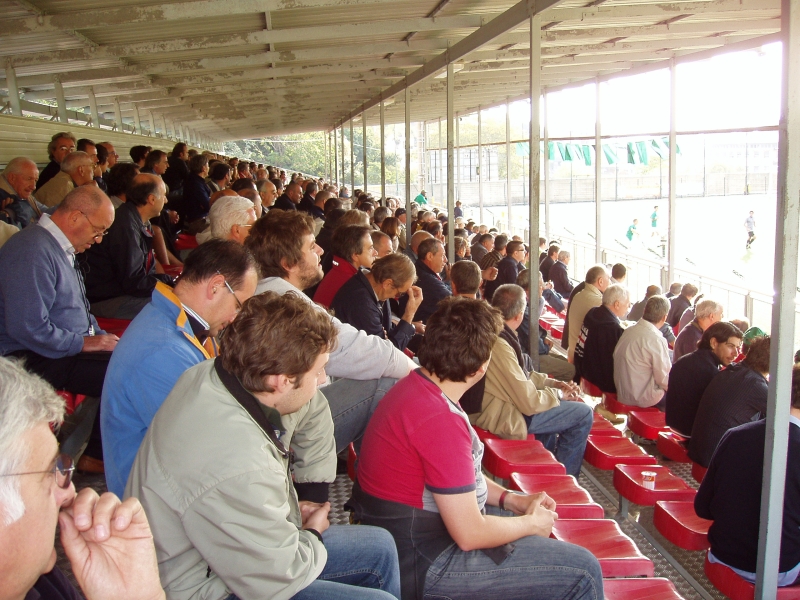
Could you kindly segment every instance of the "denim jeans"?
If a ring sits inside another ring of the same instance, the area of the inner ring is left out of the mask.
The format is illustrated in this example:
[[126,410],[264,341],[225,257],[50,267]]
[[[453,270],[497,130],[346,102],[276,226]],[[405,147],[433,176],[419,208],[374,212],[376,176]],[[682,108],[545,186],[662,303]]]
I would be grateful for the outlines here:
[[[391,535],[382,528],[366,526],[342,526],[332,525],[322,536],[328,555],[325,567],[317,579],[305,588],[293,596],[291,600],[391,600],[400,598],[400,580],[398,558],[395,544]],[[239,600],[234,594],[225,600]]]
[[528,423],[528,432],[535,434],[537,439],[549,450],[554,453],[557,459],[564,465],[567,472],[577,477],[580,472],[587,439],[593,423],[593,411],[589,406],[580,401],[562,401],[559,406],[525,418]]
[[345,449],[352,442],[360,440],[373,413],[379,402],[390,388],[396,383],[397,379],[387,378],[359,381],[350,379],[340,379],[320,389],[328,401],[334,424],[334,433],[337,454]]
[[558,293],[551,289],[544,289],[542,297],[546,300],[549,305],[559,313],[563,311],[565,308],[561,297]]
[[[438,556],[427,572],[424,599],[483,600],[490,598],[501,598],[505,600],[557,600],[604,600],[601,570],[597,559],[585,549],[568,543],[538,536],[528,536],[514,542],[515,550],[499,565],[479,550],[464,552],[455,543]],[[511,515],[510,513],[487,507],[487,513]]]

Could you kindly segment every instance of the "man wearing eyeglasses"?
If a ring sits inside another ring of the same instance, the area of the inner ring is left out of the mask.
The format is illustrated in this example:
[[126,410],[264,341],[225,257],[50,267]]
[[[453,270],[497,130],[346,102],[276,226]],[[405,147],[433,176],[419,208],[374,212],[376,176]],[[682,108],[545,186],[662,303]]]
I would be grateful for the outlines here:
[[64,414],[64,401],[43,380],[27,373],[19,363],[0,358],[0,486],[0,599],[5,600],[77,600],[80,595],[55,564],[54,536],[57,522],[60,526],[61,541],[71,565],[73,573],[87,599],[122,598],[129,600],[159,600],[165,598],[159,580],[151,531],[140,503],[133,497],[123,503],[109,492],[100,497],[89,487],[76,495],[72,482],[73,464],[69,455],[60,455],[56,439],[51,431],[50,423],[61,424]]
[[95,185],[94,180],[94,159],[85,152],[75,151],[66,156],[61,163],[61,171],[46,184],[36,190],[36,196],[39,201],[46,206],[51,207],[57,206],[69,192],[78,187],[89,184]]
[[48,153],[50,161],[40,175],[36,188],[37,191],[40,188],[61,171],[60,165],[64,158],[76,149],[76,139],[74,135],[68,132],[61,132],[53,135],[48,146]]

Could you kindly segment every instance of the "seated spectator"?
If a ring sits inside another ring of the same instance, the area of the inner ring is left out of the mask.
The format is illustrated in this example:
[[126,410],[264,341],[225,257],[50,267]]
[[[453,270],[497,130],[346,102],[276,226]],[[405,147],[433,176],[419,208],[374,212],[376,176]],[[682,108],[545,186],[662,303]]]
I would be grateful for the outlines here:
[[627,269],[623,263],[617,263],[612,266],[611,275],[611,284],[618,284],[622,285],[625,281],[627,276]]
[[393,247],[391,238],[386,234],[380,231],[374,230],[370,233],[372,240],[374,249],[376,253],[376,259],[385,257],[393,253]]
[[[150,302],[130,325],[111,358],[102,394],[101,423],[105,441],[104,450],[106,479],[109,490],[122,496],[136,453],[155,414],[183,372],[195,365],[217,354],[215,338],[235,318],[244,302],[253,295],[259,277],[253,257],[239,245],[214,239],[202,245],[187,258],[181,277],[173,290],[163,285],[157,285]],[[133,371],[147,374],[145,378],[131,377]]]
[[208,215],[209,229],[196,235],[198,243],[204,243],[211,239],[231,240],[243,244],[256,220],[255,207],[252,201],[241,196],[223,196],[212,205]]
[[741,317],[737,318],[733,318],[728,321],[734,325],[742,331],[745,332],[750,328],[750,324],[749,320],[745,317]]
[[211,193],[217,192],[227,188],[231,181],[231,170],[229,166],[221,162],[217,162],[209,169],[209,176],[206,183],[211,191]]
[[358,475],[349,504],[355,522],[383,527],[394,536],[400,561],[403,599],[440,598],[479,599],[498,597],[500,586],[515,590],[514,595],[545,600],[569,596],[585,600],[603,597],[601,572],[595,558],[584,549],[550,539],[556,504],[544,493],[527,495],[509,491],[484,476],[480,465],[484,449],[459,402],[467,390],[483,377],[502,328],[501,316],[483,301],[457,298],[445,300],[431,318],[418,356],[422,367],[399,382],[383,399],[368,427],[358,465]]
[[471,261],[459,261],[451,267],[450,275],[452,292],[452,296],[459,296],[471,298],[476,298],[482,281],[481,272],[479,266],[475,263]]
[[704,391],[713,378],[719,373],[720,369],[729,366],[736,358],[742,343],[742,332],[731,323],[721,321],[710,326],[704,331],[697,350],[684,356],[672,365],[669,378],[669,385],[666,397],[666,424],[682,436],[690,437],[698,407]]
[[189,176],[190,170],[187,164],[189,160],[188,147],[185,143],[178,142],[174,147],[167,159],[168,166],[163,174],[165,183],[171,192],[178,192],[184,188],[185,183]]
[[378,206],[375,210],[373,214],[373,223],[379,230],[382,229],[382,225],[386,218],[392,217],[393,211],[389,207],[385,206]]
[[113,597],[130,600],[163,599],[151,533],[145,514],[137,499],[131,497],[122,504],[114,494],[106,493],[100,497],[89,487],[76,495],[72,482],[74,467],[70,455],[61,454],[50,426],[62,424],[65,410],[63,399],[41,379],[26,372],[19,363],[0,358],[0,449],[3,459],[0,469],[0,554],[4,557],[0,569],[0,596],[5,599],[36,599],[57,600],[78,599],[80,595],[57,565],[53,540],[59,523],[61,544],[69,560],[72,573],[88,599]]
[[664,412],[666,403],[664,395],[667,391],[671,364],[667,343],[660,331],[665,322],[670,306],[669,301],[662,296],[656,295],[648,299],[642,318],[623,332],[613,352],[614,378],[619,402],[630,406],[645,407],[653,406]]
[[570,253],[565,250],[560,250],[558,254],[558,259],[551,267],[549,273],[550,280],[553,284],[553,288],[561,297],[569,297],[574,287],[569,277],[567,268],[570,262]]
[[204,179],[208,176],[208,158],[203,155],[197,155],[189,161],[189,173],[185,181],[183,189],[183,213],[182,213],[184,228],[187,233],[194,234],[198,233],[206,228],[205,218],[210,210],[210,200],[211,192]]
[[48,154],[50,161],[43,171],[40,173],[35,190],[36,191],[61,172],[61,163],[66,156],[75,151],[77,141],[74,135],[68,132],[60,132],[53,135],[48,145]]
[[108,163],[109,153],[105,146],[98,144],[94,147],[97,154],[97,162],[93,173],[95,182],[101,190],[107,193],[108,190],[105,175],[110,167]]
[[342,286],[362,268],[370,269],[377,254],[374,248],[370,228],[362,225],[340,225],[334,232],[332,239],[332,268],[323,278],[314,294],[314,301],[326,307],[330,307],[336,294]]
[[332,209],[327,213],[325,222],[319,231],[316,235],[316,242],[323,251],[321,262],[324,262],[331,254],[332,234],[339,225],[340,219],[347,213],[343,208]]
[[399,238],[402,226],[398,218],[390,216],[383,220],[380,227],[382,232],[389,236],[394,252],[398,251],[400,247],[400,240]]
[[[423,298],[416,312],[414,320],[426,323],[428,318],[436,311],[438,303],[443,299],[452,295],[451,287],[444,282],[440,274],[446,269],[447,259],[442,242],[431,237],[427,237],[418,247],[419,257],[415,264],[417,276],[417,284],[422,291]],[[406,299],[402,299],[400,303],[400,310],[404,312]]]
[[149,221],[160,214],[166,201],[166,190],[164,182],[156,175],[143,173],[137,175],[126,194],[126,202],[118,209],[113,223],[104,234],[104,243],[87,249],[86,295],[91,305],[91,313],[102,318],[133,319],[149,301],[153,290],[158,281],[172,285],[172,276],[156,273],[156,261],[153,249],[153,236]]
[[94,182],[94,162],[88,154],[76,151],[67,155],[61,162],[61,171],[44,185],[38,188],[35,195],[38,201],[48,207],[56,207],[65,197],[71,191],[76,188]]
[[454,232],[455,236],[453,242],[454,240],[454,250],[455,254],[454,263],[466,260],[470,260],[468,253],[469,249],[469,245],[467,241],[464,237],[459,236],[456,232]]
[[646,293],[643,299],[633,304],[630,311],[626,317],[626,320],[633,321],[638,321],[643,317],[646,304],[650,298],[661,294],[661,288],[657,285],[651,285],[646,288]]
[[[418,307],[423,298],[421,289],[413,285],[416,278],[414,265],[407,256],[399,254],[390,254],[385,257],[380,257],[375,260],[370,271],[360,270],[343,285],[336,294],[330,306],[337,318],[368,334],[384,337],[389,340],[400,350],[404,350],[417,331],[413,320]],[[394,326],[389,300],[404,295],[408,297],[401,320]]]
[[617,393],[614,378],[614,350],[624,331],[619,321],[628,313],[630,305],[628,289],[618,284],[610,285],[603,293],[601,305],[591,309],[586,313],[575,349],[574,362],[576,369],[576,378],[585,378],[604,392]]
[[517,278],[519,274],[524,268],[524,263],[527,253],[523,242],[515,241],[509,241],[506,247],[506,255],[501,259],[497,265],[498,274],[494,280],[485,282],[483,295],[486,300],[490,302],[494,292],[500,285],[509,284],[516,284]]
[[494,238],[489,233],[483,233],[485,234],[475,236],[475,240],[471,247],[470,252],[473,261],[479,264],[489,251],[493,249],[494,243]]
[[151,148],[143,145],[137,145],[130,147],[129,154],[133,163],[139,167],[139,169],[144,168],[146,158]]
[[406,253],[412,261],[416,262],[419,258],[417,252],[420,245],[424,240],[433,239],[432,235],[426,231],[417,231],[412,235],[410,245],[406,250]]
[[126,201],[126,193],[136,176],[140,173],[139,169],[134,163],[118,163],[107,172],[107,185],[109,198],[116,211]]
[[570,298],[564,333],[561,339],[568,339],[568,352],[569,361],[574,363],[574,354],[585,316],[591,308],[598,307],[603,303],[603,294],[609,285],[609,274],[603,265],[595,265],[588,270],[585,278],[584,287],[577,286]]
[[303,194],[302,189],[299,184],[292,182],[287,186],[285,190],[276,200],[273,207],[276,208],[287,211],[293,211],[297,210],[297,205],[300,201]]
[[742,338],[741,349],[741,353],[745,355],[748,353],[750,346],[754,340],[761,337],[765,337],[767,335],[764,331],[757,327],[752,327],[744,331]]
[[[338,332],[338,344],[331,354],[327,372],[338,380],[322,389],[330,405],[333,418],[338,452],[362,436],[374,408],[389,388],[395,383],[395,379],[406,375],[416,365],[386,339],[361,332],[329,315],[322,306],[314,305],[331,319]],[[263,278],[258,284],[257,294],[270,290],[282,294],[293,292],[297,294],[319,282],[322,277],[319,261],[320,250],[313,238],[313,222],[308,215],[296,212],[272,211],[254,225],[244,245],[255,255]],[[302,299],[312,303],[311,299],[302,294]]]
[[252,179],[252,174],[250,170],[250,162],[240,161],[236,166],[237,176],[237,180],[244,179]]
[[680,333],[676,339],[673,351],[673,363],[686,354],[695,351],[704,331],[711,325],[723,319],[723,306],[712,300],[702,300],[695,308],[695,318]]
[[315,389],[326,378],[325,367],[338,334],[329,317],[296,295],[270,292],[246,301],[239,318],[227,328],[221,357],[196,365],[182,375],[158,411],[136,457],[125,493],[139,498],[152,523],[162,583],[167,594],[211,598],[296,598],[347,597],[349,585],[363,585],[365,590],[353,589],[353,598],[389,599],[400,592],[397,556],[389,535],[381,530],[329,524],[328,485],[334,480],[336,467],[333,424],[324,396]]
[[686,309],[691,306],[691,302],[697,294],[698,289],[695,285],[687,283],[682,286],[680,294],[671,299],[671,308],[667,318],[667,322],[672,327],[676,327],[679,323],[681,317]]
[[[766,421],[762,420],[731,429],[723,435],[695,499],[695,509],[699,517],[714,520],[707,533],[711,547],[708,556],[709,562],[725,564],[750,583],[755,583],[761,514],[761,500],[767,429]],[[796,366],[792,373],[791,406],[789,420],[789,435],[779,563],[770,566],[778,569],[778,587],[796,584],[800,572],[800,369]]]
[[168,169],[168,161],[167,154],[160,150],[153,150],[146,155],[145,164],[141,171],[143,173],[153,174],[162,177]]
[[48,208],[34,198],[33,194],[39,174],[36,164],[30,159],[23,157],[17,157],[8,162],[0,177],[0,221],[13,225],[20,229],[35,223]]
[[539,265],[539,269],[543,276],[545,282],[546,282],[551,280],[550,273],[550,269],[555,263],[561,249],[555,245],[551,245],[547,251],[547,255],[542,260]]
[[277,190],[274,183],[268,179],[265,179],[256,181],[256,188],[262,200],[262,206],[265,212],[273,206],[278,196]]
[[670,300],[680,294],[682,288],[682,284],[678,282],[673,282],[670,286],[669,290],[665,297]]
[[769,336],[753,340],[749,353],[742,363],[731,364],[713,378],[703,393],[692,428],[688,454],[691,459],[704,467],[708,466],[720,440],[728,429],[753,421],[765,418],[767,406],[770,342]]
[[497,267],[499,263],[506,254],[506,247],[508,243],[508,237],[502,234],[494,237],[493,250],[487,253],[481,260],[479,264],[482,271],[492,267]]

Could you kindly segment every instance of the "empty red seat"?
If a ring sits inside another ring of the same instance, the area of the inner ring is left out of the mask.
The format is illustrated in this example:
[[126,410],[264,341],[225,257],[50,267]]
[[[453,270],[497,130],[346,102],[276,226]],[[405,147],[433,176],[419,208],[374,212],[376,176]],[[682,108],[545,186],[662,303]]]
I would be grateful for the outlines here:
[[107,318],[96,318],[99,327],[108,333],[121,337],[131,322],[131,320]]
[[639,410],[638,408],[629,413],[629,417],[627,425],[635,434],[645,439],[651,440],[655,440],[661,432],[669,430],[665,422],[665,414],[657,410],[654,412],[650,410]]
[[[497,435],[489,431],[473,425],[473,429],[474,429],[479,439],[484,442],[488,439],[503,439]],[[536,439],[534,434],[528,434],[527,439],[530,440],[535,441]]]
[[617,394],[607,392],[602,394],[603,398],[603,403],[606,409],[616,414],[627,414],[633,411],[642,412],[660,412],[655,407],[645,408],[627,405],[620,402],[617,397]]
[[579,486],[574,476],[568,475],[545,475],[512,473],[510,487],[529,494],[545,491],[557,504],[556,512],[560,518],[573,519],[603,519],[604,511],[600,505],[594,502],[588,491]]
[[553,338],[560,340],[563,336],[564,326],[563,322],[556,324],[552,325],[550,332]]
[[702,483],[704,477],[708,469],[697,463],[692,464],[691,474],[697,483]]
[[622,432],[611,424],[609,421],[596,412],[593,412],[594,420],[590,433],[590,435],[600,435],[620,437],[622,436]]
[[[619,464],[614,467],[613,482],[615,488],[624,499],[639,505],[652,506],[659,500],[677,500],[692,501],[697,491],[691,488],[679,477],[670,472],[668,468],[660,465],[639,465]],[[643,480],[642,472],[656,473],[652,488],[648,487]],[[627,515],[627,505],[621,507],[621,512],[623,516]]]
[[596,385],[589,381],[581,377],[580,383],[581,391],[585,394],[594,397],[598,398],[602,398],[603,392]]
[[684,600],[670,580],[663,578],[624,578],[622,579],[605,579],[603,583],[605,600]]
[[693,551],[706,550],[709,546],[707,534],[712,521],[697,516],[694,507],[694,501],[660,501],[656,503],[653,518],[654,525],[663,536],[677,546],[683,549]]
[[676,462],[687,463],[692,461],[688,457],[688,449],[686,445],[686,438],[672,431],[660,432],[656,441],[658,451],[665,457]]
[[584,459],[592,465],[600,469],[607,470],[612,470],[616,464],[648,465],[657,464],[657,460],[628,439],[623,437],[605,436],[597,436],[589,435],[587,442]]
[[566,474],[564,466],[539,442],[534,440],[516,440],[486,439],[484,443],[483,467],[495,477],[506,480],[510,479],[512,473],[561,474]]
[[[717,590],[732,600],[754,600],[755,585],[745,580],[728,567],[717,563],[710,563],[707,556],[704,565],[705,574]],[[793,586],[778,588],[776,596],[778,600],[796,600],[800,598],[800,586],[794,584]]]
[[603,577],[654,577],[654,566],[652,561],[641,553],[633,540],[623,533],[619,526],[613,519],[559,519],[554,524],[551,537],[583,547],[590,551],[599,561]]
[[181,233],[178,237],[175,243],[175,248],[180,251],[186,250],[190,250],[198,247],[198,243],[195,236],[187,234]]

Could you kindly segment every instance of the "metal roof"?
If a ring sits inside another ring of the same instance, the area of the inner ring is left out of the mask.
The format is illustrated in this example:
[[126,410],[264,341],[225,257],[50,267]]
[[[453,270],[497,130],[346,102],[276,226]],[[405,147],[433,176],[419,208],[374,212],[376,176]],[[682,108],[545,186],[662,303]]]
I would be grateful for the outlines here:
[[[464,39],[477,41],[455,61],[455,111],[464,112],[528,95],[529,29],[516,2],[505,0],[215,0],[168,1],[88,0],[0,0],[0,90],[6,88],[5,66],[13,65],[24,100],[55,100],[54,75],[60,78],[70,108],[89,107],[89,89],[94,90],[102,117],[114,119],[113,99],[119,99],[123,121],[132,123],[135,104],[144,122],[152,112],[160,129],[161,117],[218,141],[328,129],[367,108],[368,123],[377,123],[377,102],[389,87],[398,92],[409,75],[412,120],[431,120],[444,115],[446,84],[432,69],[435,59]],[[551,89],[625,71],[666,66],[671,58],[728,48],[755,47],[776,39],[780,28],[780,0],[705,0],[667,3],[649,0],[540,0],[542,29],[542,86]],[[386,106],[386,123],[404,121],[404,101],[402,92]],[[512,28],[496,35],[501,20]]]

